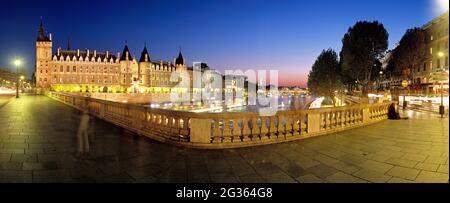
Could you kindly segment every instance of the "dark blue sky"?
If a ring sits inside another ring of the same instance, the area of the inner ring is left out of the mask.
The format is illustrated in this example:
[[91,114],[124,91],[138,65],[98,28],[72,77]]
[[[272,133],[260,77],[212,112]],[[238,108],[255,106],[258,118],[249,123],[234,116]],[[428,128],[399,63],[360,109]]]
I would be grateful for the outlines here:
[[432,0],[377,0],[296,0],[290,1],[276,0],[205,0],[125,1],[84,0],[72,1],[33,1],[13,0],[1,3],[0,14],[0,67],[11,67],[11,61],[16,55],[24,58],[26,62],[25,66],[31,74],[34,68],[35,39],[40,16],[43,17],[46,31],[53,33],[54,50],[61,45],[64,49],[70,36],[72,49],[108,50],[116,53],[122,50],[126,40],[133,54],[139,56],[144,44],[147,43],[152,59],[174,60],[180,47],[188,62],[201,61],[207,62],[211,67],[222,70],[227,68],[256,69],[279,69],[280,84],[305,85],[306,76],[313,62],[322,49],[332,48],[339,52],[341,48],[341,38],[349,27],[359,20],[378,20],[384,24],[390,35],[390,48],[400,39],[406,29],[417,26],[421,26],[439,14],[434,8]]

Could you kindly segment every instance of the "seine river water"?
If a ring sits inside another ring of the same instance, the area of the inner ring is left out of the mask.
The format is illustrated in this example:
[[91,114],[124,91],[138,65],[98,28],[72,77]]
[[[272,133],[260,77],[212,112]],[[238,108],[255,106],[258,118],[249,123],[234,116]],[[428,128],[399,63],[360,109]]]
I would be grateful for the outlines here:
[[[258,112],[262,108],[268,107],[265,105],[259,105],[259,102],[255,105],[247,105],[247,102],[235,102],[230,105],[217,104],[213,105],[197,105],[199,104],[173,106],[171,103],[154,104],[148,105],[144,105],[151,108],[164,109],[169,109],[173,110],[193,112],[200,113],[213,113],[236,112]],[[279,111],[296,110],[307,109],[309,104],[315,99],[309,96],[285,96],[278,96],[277,110]],[[276,98],[275,96],[271,98]]]

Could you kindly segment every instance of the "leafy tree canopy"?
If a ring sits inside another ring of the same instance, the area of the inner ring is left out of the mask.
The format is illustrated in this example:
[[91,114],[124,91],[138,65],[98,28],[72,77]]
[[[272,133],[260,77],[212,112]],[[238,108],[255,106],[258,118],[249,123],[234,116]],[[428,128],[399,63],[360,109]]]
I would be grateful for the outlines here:
[[425,40],[426,36],[424,31],[419,28],[411,28],[413,29],[408,29],[400,41],[397,47],[393,50],[392,57],[390,61],[392,67],[393,65],[394,72],[398,75],[402,75],[403,69],[407,69],[412,68],[419,66],[419,68],[421,64],[426,58],[426,44]]
[[308,87],[311,93],[316,96],[327,96],[333,98],[335,95],[335,91],[340,89],[342,86],[340,79],[339,68],[339,64],[337,55],[335,51],[331,49],[323,50],[321,54],[318,57],[313,65],[311,70],[308,76]]
[[358,81],[358,83],[367,88],[368,84],[375,79],[371,77],[373,74],[373,69],[376,61],[382,57],[388,47],[388,39],[389,35],[383,25],[377,21],[372,22],[362,21],[358,21],[354,26],[349,28],[342,40],[343,45],[341,53],[341,62],[343,74]]

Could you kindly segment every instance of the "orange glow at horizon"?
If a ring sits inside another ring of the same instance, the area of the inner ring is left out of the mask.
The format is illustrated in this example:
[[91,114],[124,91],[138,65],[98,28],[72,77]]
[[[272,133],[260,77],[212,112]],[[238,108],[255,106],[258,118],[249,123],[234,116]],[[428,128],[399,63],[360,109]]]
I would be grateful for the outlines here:
[[279,78],[278,85],[281,86],[295,86],[306,87],[307,85],[307,74],[305,73],[289,73],[279,72]]

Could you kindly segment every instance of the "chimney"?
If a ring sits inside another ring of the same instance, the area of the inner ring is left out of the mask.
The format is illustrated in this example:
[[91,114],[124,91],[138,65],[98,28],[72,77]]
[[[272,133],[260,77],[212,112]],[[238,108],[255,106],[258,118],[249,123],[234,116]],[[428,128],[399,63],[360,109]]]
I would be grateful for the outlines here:
[[60,46],[57,51],[57,55],[60,56],[60,52],[61,48]]
[[117,57],[120,61],[120,52],[117,52]]
[[96,57],[96,50],[94,50],[94,57]]
[[50,33],[49,36],[49,40],[52,41],[52,33]]
[[87,53],[87,57],[89,57],[90,52],[88,48]]
[[107,52],[106,50],[106,58],[108,58],[109,54],[108,50]]
[[78,58],[80,55],[80,51],[81,50],[77,49],[77,54]]

